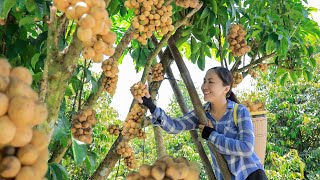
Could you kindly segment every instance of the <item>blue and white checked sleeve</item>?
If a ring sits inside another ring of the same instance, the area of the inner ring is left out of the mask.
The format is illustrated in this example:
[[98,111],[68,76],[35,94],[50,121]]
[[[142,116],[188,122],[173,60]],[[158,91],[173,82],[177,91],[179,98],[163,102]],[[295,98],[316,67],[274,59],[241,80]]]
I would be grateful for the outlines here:
[[186,130],[193,130],[199,127],[199,122],[195,115],[194,111],[192,111],[188,113],[181,117],[177,118],[174,119],[167,115],[166,115],[165,111],[158,107],[156,107],[156,108],[152,115],[152,123],[157,126],[159,126],[167,132],[171,134],[176,134]]
[[233,155],[238,156],[251,156],[254,151],[254,136],[253,125],[250,116],[249,111],[243,106],[241,106],[241,110],[239,107],[238,114],[238,127],[239,131],[238,134],[237,139],[228,138],[223,134],[217,133],[219,132],[213,131],[210,135],[208,141],[214,145],[221,154]]

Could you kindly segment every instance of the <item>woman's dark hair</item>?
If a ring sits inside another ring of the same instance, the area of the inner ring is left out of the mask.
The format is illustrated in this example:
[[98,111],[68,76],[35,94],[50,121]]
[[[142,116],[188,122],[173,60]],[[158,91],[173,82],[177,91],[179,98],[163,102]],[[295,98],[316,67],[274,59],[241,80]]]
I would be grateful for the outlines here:
[[224,86],[230,86],[230,90],[229,91],[226,95],[226,98],[237,103],[239,103],[239,102],[236,96],[232,91],[232,87],[234,82],[233,80],[233,76],[231,72],[226,68],[222,67],[214,67],[208,70],[213,70],[218,76],[222,81]]

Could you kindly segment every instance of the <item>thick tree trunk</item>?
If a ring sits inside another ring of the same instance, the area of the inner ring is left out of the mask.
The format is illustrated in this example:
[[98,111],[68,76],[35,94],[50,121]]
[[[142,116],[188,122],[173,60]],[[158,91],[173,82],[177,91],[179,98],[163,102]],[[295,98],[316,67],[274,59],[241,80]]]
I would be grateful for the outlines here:
[[[185,83],[188,90],[189,95],[191,98],[196,115],[198,118],[201,124],[206,125],[208,124],[208,122],[204,111],[200,100],[193,83],[189,72],[184,62],[178,49],[175,45],[175,41],[171,39],[168,41],[168,45],[177,65],[183,80]],[[231,174],[227,166],[226,162],[224,158],[216,149],[211,143],[208,143],[210,148],[212,151],[217,161],[219,167],[224,178],[224,179],[228,180],[231,179]]]
[[[196,147],[205,169],[207,175],[209,180],[214,180],[216,179],[214,173],[213,174],[213,169],[206,153],[201,143],[198,139],[198,135],[197,131],[193,130],[189,132]],[[166,72],[168,76],[170,83],[176,97],[178,103],[183,114],[185,114],[189,112],[185,101],[181,91],[180,90],[177,83],[176,84],[175,78],[170,67],[169,67]]]
[[164,145],[163,134],[162,135],[162,130],[161,128],[157,126],[153,126],[154,133],[156,145],[157,152],[157,156],[158,158],[162,157],[166,155],[166,149]]

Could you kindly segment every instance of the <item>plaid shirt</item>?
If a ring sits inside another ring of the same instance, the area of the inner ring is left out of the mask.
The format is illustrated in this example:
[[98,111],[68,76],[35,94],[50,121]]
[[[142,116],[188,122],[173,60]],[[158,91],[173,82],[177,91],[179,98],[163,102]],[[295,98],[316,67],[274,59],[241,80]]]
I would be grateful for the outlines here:
[[[245,180],[250,174],[258,169],[264,169],[258,157],[254,151],[254,134],[253,125],[248,111],[246,107],[240,104],[237,109],[238,121],[237,127],[234,123],[233,118],[233,109],[235,102],[228,100],[226,112],[220,121],[216,121],[210,114],[211,104],[207,103],[203,106],[207,117],[213,124],[214,130],[209,137],[207,143],[212,143],[216,148],[224,157],[227,162],[228,167],[231,172],[233,180]],[[173,119],[167,115],[165,113],[162,109],[157,107],[152,115],[153,116],[152,121],[153,124],[162,128],[167,132],[173,134],[180,133],[181,131],[198,129],[199,121],[196,116],[194,111],[192,111],[179,118]],[[223,176],[209,147],[212,158],[215,176],[216,176],[217,180],[223,180]]]

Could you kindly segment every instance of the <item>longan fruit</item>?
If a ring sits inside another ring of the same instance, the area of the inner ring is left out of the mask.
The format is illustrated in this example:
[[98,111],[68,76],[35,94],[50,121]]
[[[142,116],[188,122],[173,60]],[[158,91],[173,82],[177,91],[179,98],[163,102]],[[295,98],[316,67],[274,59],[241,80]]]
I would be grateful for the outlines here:
[[30,86],[25,83],[23,83],[15,78],[11,78],[10,81],[10,83],[7,89],[7,96],[11,99],[16,96],[23,96],[31,99],[35,101],[39,100],[38,99],[38,95]]
[[140,166],[139,170],[139,174],[143,177],[147,177],[151,175],[151,169],[152,167],[148,165],[144,164]]
[[54,7],[55,5],[59,11],[60,9],[61,12],[65,12],[67,8],[68,8],[70,4],[69,3],[67,0],[53,0]]
[[90,9],[90,13],[94,18],[96,20],[101,20],[101,21],[107,18],[108,14],[106,10],[102,8],[98,7],[93,7]]
[[10,75],[11,67],[10,63],[4,58],[0,58],[0,76],[6,76],[6,77]]
[[66,17],[70,20],[76,20],[77,18],[74,6],[69,6],[67,10],[65,12]]
[[101,40],[98,40],[94,45],[94,49],[97,54],[99,54],[103,53],[103,52],[106,48],[107,47],[106,43]]
[[40,152],[47,148],[49,143],[47,135],[46,136],[45,132],[37,130],[34,130],[32,133],[32,138],[30,144],[32,144],[38,151],[39,152]]
[[105,43],[107,43],[111,45],[115,42],[117,37],[116,35],[117,34],[111,31],[109,32],[108,33],[108,34],[102,36],[102,38]]
[[75,5],[75,11],[76,15],[78,18],[82,16],[84,14],[89,13],[90,8],[89,7],[85,2],[77,2]]
[[79,27],[77,30],[77,37],[83,42],[87,42],[91,40],[93,34],[91,29],[86,29],[82,27]]
[[85,47],[82,53],[82,54],[84,58],[84,59],[88,60],[94,58],[95,54],[95,52],[93,48],[91,47]]
[[9,83],[10,83],[9,77],[4,76],[0,76],[0,92],[6,92],[7,88],[9,87]]
[[20,170],[18,174],[16,175],[15,180],[27,180],[34,179],[36,175],[35,170],[33,167],[29,166],[23,166]]
[[79,25],[83,28],[87,29],[88,28],[92,28],[94,27],[96,22],[95,21],[94,17],[93,17],[89,14],[83,14],[79,19]]
[[0,173],[1,177],[7,178],[11,178],[15,177],[18,173],[21,167],[21,164],[19,160],[14,156],[7,156],[2,159],[0,166]]
[[43,178],[45,175],[47,171],[48,167],[48,162],[46,161],[41,160],[37,160],[32,166],[32,169],[33,167],[36,171],[35,172],[36,175],[34,176],[38,178]]
[[22,165],[31,165],[35,163],[37,159],[39,154],[38,153],[37,149],[31,144],[29,144],[23,147],[19,148],[17,155],[17,156],[19,159]]
[[34,109],[34,115],[32,120],[32,124],[30,125],[37,125],[43,122],[47,119],[48,115],[48,111],[46,105],[43,103],[36,103]]
[[32,83],[32,75],[28,69],[24,67],[16,67],[12,69],[10,73],[10,77],[12,77],[20,80],[24,82],[29,85],[33,84]]
[[8,116],[1,116],[0,119],[0,125],[1,129],[0,134],[0,145],[8,144],[11,140],[12,141],[15,136],[16,132],[16,127],[12,121],[10,120]]
[[31,142],[32,136],[32,131],[31,127],[18,127],[17,126],[16,131],[14,138],[9,142],[9,145],[16,147],[22,147],[26,145]]
[[102,62],[104,57],[102,53],[96,53],[93,59],[92,58],[93,62],[97,63],[101,63]]
[[157,180],[162,180],[165,176],[165,172],[163,168],[159,166],[156,165],[152,167],[151,172],[151,176]]
[[9,99],[6,94],[4,94],[0,92],[0,117],[6,114],[8,110],[9,104]]
[[33,100],[29,98],[20,96],[16,96],[11,99],[8,110],[8,114],[12,122],[17,126],[21,126],[31,125],[33,117],[34,117],[34,111],[35,105],[34,100]]

